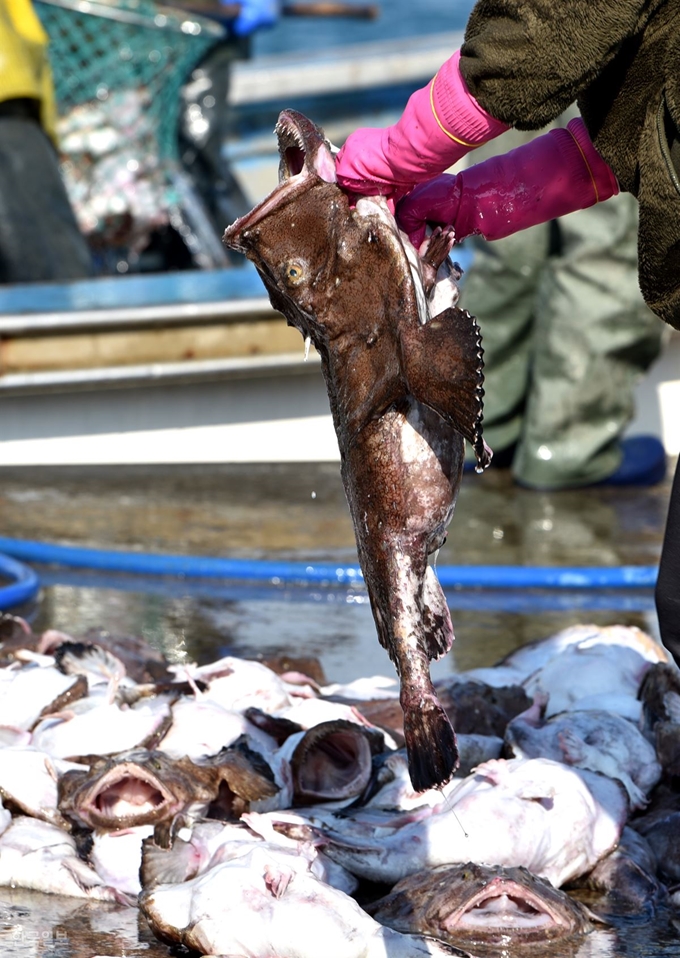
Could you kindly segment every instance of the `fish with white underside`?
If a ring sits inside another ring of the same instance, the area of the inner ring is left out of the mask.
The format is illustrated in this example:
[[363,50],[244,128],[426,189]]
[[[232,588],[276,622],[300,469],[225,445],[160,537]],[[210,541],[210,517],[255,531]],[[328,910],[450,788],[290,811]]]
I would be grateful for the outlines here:
[[365,912],[351,897],[316,878],[310,868],[315,852],[290,851],[263,843],[249,848],[238,858],[218,865],[194,879],[179,884],[159,885],[144,891],[140,897],[140,906],[158,938],[172,944],[183,944],[204,954],[242,956],[246,958],[316,958],[321,954],[330,958],[424,958],[428,956],[463,955],[467,953],[435,940],[413,935],[405,935],[382,926]]
[[601,774],[573,769],[550,759],[489,760],[447,793],[445,802],[404,812],[392,812],[362,807],[340,817],[315,808],[303,810],[301,815],[269,813],[271,824],[291,837],[316,842],[328,856],[360,878],[390,884],[427,867],[471,861],[513,867],[522,866],[558,887],[588,871],[616,846],[630,810],[624,787]]
[[458,273],[447,258],[454,241],[453,231],[436,231],[418,252],[400,232],[383,197],[360,198],[354,207],[337,184],[332,151],[322,132],[303,115],[289,109],[280,114],[277,129],[281,159],[279,186],[252,211],[227,228],[224,242],[254,261],[276,309],[312,343],[320,355],[341,456],[341,470],[379,640],[392,659],[400,676],[405,740],[413,785],[418,791],[448,782],[459,761],[454,732],[430,680],[429,662],[449,651],[454,634],[446,601],[429,558],[444,544],[462,476],[465,438],[475,449],[480,469],[489,464],[490,451],[482,439],[482,354],[479,330],[472,315],[455,307]]

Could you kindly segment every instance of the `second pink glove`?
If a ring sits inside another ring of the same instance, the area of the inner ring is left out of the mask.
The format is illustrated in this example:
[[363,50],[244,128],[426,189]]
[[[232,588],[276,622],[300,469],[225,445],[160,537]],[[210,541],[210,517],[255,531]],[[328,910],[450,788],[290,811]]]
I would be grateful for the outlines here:
[[426,224],[454,226],[457,242],[472,234],[478,234],[489,240],[499,239],[529,227],[593,205],[618,193],[619,188],[614,174],[592,145],[583,121],[575,118],[565,129],[553,130],[518,148],[475,165],[456,175],[444,174],[415,188],[397,207],[397,220],[417,249],[425,238]]

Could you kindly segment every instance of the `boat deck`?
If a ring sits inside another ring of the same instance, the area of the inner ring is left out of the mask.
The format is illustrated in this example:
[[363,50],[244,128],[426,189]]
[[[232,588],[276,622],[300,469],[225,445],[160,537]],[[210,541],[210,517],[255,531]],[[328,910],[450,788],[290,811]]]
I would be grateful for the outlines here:
[[[339,455],[318,358],[313,350],[306,362],[301,338],[271,306],[254,268],[247,264],[230,269],[109,277],[71,283],[3,287],[0,296],[0,465],[211,463],[337,461]],[[235,64],[230,91],[235,134],[223,147],[226,157],[247,198],[254,203],[276,184],[277,157],[272,127],[282,103],[324,119],[326,134],[339,142],[358,123],[387,123],[396,116],[411,88],[430,77],[433,63],[442,62],[461,42],[461,33],[448,34],[327,49],[318,52],[260,58]],[[629,432],[652,432],[662,437],[670,455],[680,453],[680,422],[674,412],[680,405],[680,336],[674,335],[661,359],[638,387],[638,412]]]

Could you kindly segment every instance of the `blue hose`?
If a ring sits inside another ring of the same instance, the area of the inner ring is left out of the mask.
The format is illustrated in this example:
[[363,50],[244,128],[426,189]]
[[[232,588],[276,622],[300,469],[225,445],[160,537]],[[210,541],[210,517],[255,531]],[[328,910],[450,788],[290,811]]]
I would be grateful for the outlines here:
[[0,578],[11,580],[9,585],[0,588],[0,611],[5,611],[24,604],[33,599],[40,588],[40,583],[35,571],[10,557],[0,554]]
[[[159,576],[170,575],[191,578],[212,578],[262,582],[340,585],[356,584],[363,578],[358,564],[344,565],[337,563],[308,563],[153,554],[103,550],[65,546],[0,537],[0,550],[21,560],[47,565],[58,565],[76,568]],[[442,566],[437,568],[438,581],[446,588],[570,589],[653,588],[658,570],[652,566],[592,567],[476,566]]]
[[[101,571],[67,569],[62,567],[42,567],[40,575],[42,586],[63,585],[83,589],[99,589],[175,598],[189,596],[229,603],[253,603],[263,601],[295,605],[300,603],[367,607],[369,601],[362,582],[359,587],[335,588],[301,584],[275,584],[264,582],[244,582],[213,579],[180,579],[176,577],[146,577],[141,580],[139,576]],[[584,590],[484,589],[447,589],[445,595],[449,606],[453,611],[500,612],[518,614],[574,611],[653,612],[655,608],[653,593],[649,589]]]

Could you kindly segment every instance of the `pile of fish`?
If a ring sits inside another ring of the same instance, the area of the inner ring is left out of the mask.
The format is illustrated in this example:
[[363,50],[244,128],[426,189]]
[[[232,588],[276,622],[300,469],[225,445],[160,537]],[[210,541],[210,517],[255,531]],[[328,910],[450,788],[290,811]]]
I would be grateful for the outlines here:
[[679,879],[680,674],[661,647],[636,627],[576,626],[516,651],[495,667],[456,674],[436,683],[437,695],[458,733],[461,768],[443,788],[416,792],[409,778],[397,681],[380,676],[332,685],[318,671],[227,657],[208,664],[171,664],[140,640],[99,635],[74,638],[52,630],[37,636],[20,618],[4,616],[0,629],[0,884],[139,908],[160,941],[208,954],[258,958],[317,958],[320,946],[332,958],[497,954],[499,948],[558,943],[552,954],[576,954],[597,922],[616,915],[653,915],[660,902],[672,904]]
[[148,91],[140,88],[108,93],[103,99],[77,105],[58,121],[57,131],[60,145],[61,168],[68,194],[81,230],[94,245],[127,246],[138,251],[147,246],[152,231],[169,223],[171,207],[178,201],[170,181],[168,163],[159,159],[156,127],[150,118]]

